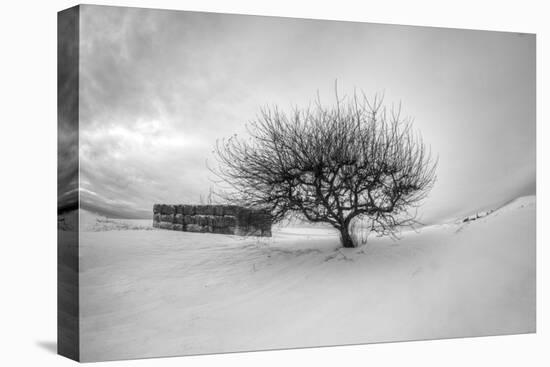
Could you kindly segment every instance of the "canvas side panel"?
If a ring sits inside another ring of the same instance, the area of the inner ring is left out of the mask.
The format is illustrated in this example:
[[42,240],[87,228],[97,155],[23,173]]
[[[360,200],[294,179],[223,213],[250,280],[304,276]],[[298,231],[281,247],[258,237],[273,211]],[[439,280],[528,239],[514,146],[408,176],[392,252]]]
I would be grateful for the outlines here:
[[57,346],[59,354],[75,360],[79,360],[79,218],[78,212],[79,204],[78,192],[79,172],[78,148],[79,138],[79,39],[79,7],[74,7],[58,13],[58,135],[58,223],[57,264],[58,271],[57,280]]

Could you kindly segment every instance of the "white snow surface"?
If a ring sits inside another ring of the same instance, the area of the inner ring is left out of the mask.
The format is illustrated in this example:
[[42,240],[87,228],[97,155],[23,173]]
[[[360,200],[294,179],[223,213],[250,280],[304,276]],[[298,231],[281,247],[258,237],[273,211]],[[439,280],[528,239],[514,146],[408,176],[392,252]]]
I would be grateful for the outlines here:
[[291,227],[274,229],[272,238],[246,238],[225,235],[181,232],[151,229],[151,221],[106,220],[85,212],[81,212],[80,255],[81,357],[83,361],[104,360],[379,342],[505,334],[535,332],[535,196],[518,199],[486,216],[466,223],[457,222],[431,226],[405,233],[399,241],[371,236],[367,245],[354,249],[341,249],[337,233],[330,229]]

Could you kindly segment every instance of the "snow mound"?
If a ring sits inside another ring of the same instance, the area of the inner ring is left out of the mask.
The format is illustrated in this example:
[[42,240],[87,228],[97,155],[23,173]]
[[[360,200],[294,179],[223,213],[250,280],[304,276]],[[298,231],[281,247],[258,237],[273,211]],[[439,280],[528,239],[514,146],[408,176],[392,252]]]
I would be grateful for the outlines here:
[[463,223],[472,222],[488,216],[492,214],[496,215],[510,211],[526,208],[533,207],[536,203],[536,196],[525,196],[523,197],[517,198],[495,209],[480,211],[458,220],[454,223]]
[[530,196],[525,196],[517,198],[502,206],[498,210],[498,212],[506,212],[516,210],[527,209],[534,208],[536,204],[536,195],[528,195]]
[[153,230],[152,224],[152,220],[117,219],[109,218],[91,212],[86,210],[80,210],[80,215],[79,219],[80,225],[80,231],[87,232],[119,231],[138,230]]
[[534,332],[535,328],[535,197],[527,197],[516,200],[473,222],[436,225],[405,233],[399,241],[374,237],[364,246],[354,249],[341,249],[337,233],[324,228],[274,228],[272,238],[244,238],[236,236],[171,231],[115,230],[80,233],[81,340],[83,361],[270,349]]

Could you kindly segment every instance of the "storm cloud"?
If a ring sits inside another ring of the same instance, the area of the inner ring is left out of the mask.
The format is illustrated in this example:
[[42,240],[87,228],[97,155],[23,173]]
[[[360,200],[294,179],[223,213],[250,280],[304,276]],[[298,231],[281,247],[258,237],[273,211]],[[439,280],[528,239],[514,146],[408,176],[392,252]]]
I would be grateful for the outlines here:
[[414,125],[439,159],[438,180],[422,210],[423,219],[429,222],[500,204],[517,196],[535,192],[535,36],[523,34],[250,16],[93,6],[83,5],[81,9],[80,62],[80,195],[82,207],[112,216],[125,217],[149,217],[154,202],[197,202],[215,183],[207,165],[213,162],[212,152],[218,139],[236,134],[245,134],[245,124],[254,118],[263,105],[277,105],[285,109],[309,104],[319,91],[322,102],[332,103],[335,79],[341,95],[352,94],[355,87],[370,95],[382,92],[388,104],[402,102],[404,114],[414,117]]

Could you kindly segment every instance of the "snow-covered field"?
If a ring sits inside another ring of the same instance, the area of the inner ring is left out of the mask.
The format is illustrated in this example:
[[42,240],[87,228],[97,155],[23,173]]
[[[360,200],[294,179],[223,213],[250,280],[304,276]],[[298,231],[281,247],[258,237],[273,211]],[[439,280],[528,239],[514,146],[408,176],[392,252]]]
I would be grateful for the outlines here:
[[276,229],[272,238],[244,238],[222,235],[180,232],[152,229],[150,221],[109,220],[81,212],[80,253],[81,356],[83,361],[268,349],[534,332],[535,328],[535,196],[521,198],[481,218],[426,227],[418,232],[403,233],[401,241],[370,237],[368,245],[355,249],[340,249],[337,234],[330,229],[289,227]]

